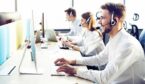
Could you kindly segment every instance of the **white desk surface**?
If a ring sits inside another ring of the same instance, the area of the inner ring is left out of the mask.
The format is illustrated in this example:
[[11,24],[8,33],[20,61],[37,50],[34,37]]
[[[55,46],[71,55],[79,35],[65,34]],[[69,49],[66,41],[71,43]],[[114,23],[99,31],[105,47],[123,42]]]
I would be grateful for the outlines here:
[[[64,50],[57,48],[59,47],[52,43],[49,43],[48,45],[48,49],[41,49],[38,44],[37,50],[37,54],[36,52],[37,57],[38,69],[42,69],[43,73],[42,75],[23,75],[19,74],[18,69],[20,63],[21,57],[22,59],[22,54],[24,50],[22,49],[18,50],[18,52],[7,61],[9,62],[5,64],[5,66],[16,65],[16,67],[12,73],[11,75],[7,76],[0,76],[0,84],[93,84],[93,82],[80,78],[71,76],[51,76],[52,73],[55,73],[56,68],[57,68],[54,64],[54,60],[58,57],[65,57],[69,59],[70,57],[71,59],[74,58],[75,60],[75,57],[81,57],[79,52],[70,50]],[[86,69],[86,67],[84,66],[76,66],[77,68],[82,69]],[[26,64],[28,60],[25,60]],[[22,65],[21,67],[23,67]]]

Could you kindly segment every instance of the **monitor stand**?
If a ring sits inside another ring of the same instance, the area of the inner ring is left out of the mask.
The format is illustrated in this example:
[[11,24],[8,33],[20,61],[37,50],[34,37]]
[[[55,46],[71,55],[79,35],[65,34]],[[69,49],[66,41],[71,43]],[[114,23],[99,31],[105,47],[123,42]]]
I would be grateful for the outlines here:
[[19,74],[24,75],[42,75],[42,70],[38,69],[36,59],[32,61],[31,53],[31,49],[27,49],[27,47],[24,51],[23,56],[21,60],[21,62],[19,68]]
[[41,49],[47,49],[48,48],[47,39],[48,38],[43,38],[42,36],[41,41]]
[[41,49],[47,49],[48,48],[48,44],[46,43],[41,43]]

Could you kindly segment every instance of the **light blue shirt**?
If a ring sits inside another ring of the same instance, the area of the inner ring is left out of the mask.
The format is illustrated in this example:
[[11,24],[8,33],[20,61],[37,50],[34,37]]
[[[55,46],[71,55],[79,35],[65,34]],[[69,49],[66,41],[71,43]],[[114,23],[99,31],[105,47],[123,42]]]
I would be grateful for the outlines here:
[[77,20],[73,21],[70,27],[70,29],[69,33],[66,34],[69,36],[75,36],[80,35],[78,34],[82,31],[82,27],[80,25],[80,20],[76,19]]

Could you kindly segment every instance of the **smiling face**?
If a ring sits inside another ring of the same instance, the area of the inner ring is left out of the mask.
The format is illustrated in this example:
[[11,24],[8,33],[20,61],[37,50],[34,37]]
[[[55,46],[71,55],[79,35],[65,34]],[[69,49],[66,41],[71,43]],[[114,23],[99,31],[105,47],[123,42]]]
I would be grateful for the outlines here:
[[110,23],[111,19],[111,16],[108,10],[102,10],[101,12],[101,16],[99,22],[99,23],[102,27],[102,31],[104,32],[108,31],[111,27]]
[[90,29],[88,23],[87,23],[85,18],[82,18],[81,21],[81,26],[89,30]]
[[82,18],[81,19],[81,24],[84,28],[86,24],[86,19]]

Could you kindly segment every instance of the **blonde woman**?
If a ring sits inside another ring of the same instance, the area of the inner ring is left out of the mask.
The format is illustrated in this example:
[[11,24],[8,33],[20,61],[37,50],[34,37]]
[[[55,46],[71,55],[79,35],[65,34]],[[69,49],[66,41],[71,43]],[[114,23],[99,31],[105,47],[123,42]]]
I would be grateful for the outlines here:
[[81,29],[83,29],[79,37],[75,37],[80,40],[78,41],[79,40],[75,41],[77,40],[68,41],[64,41],[63,44],[67,45],[67,46],[72,48],[73,49],[77,51],[81,51],[79,52],[83,55],[81,56],[90,56],[95,55],[100,53],[98,52],[101,52],[104,48],[105,47],[103,42],[101,33],[96,29],[95,30],[94,24],[95,26],[95,20],[93,16],[90,12],[87,12],[82,14],[81,25],[83,28]]

